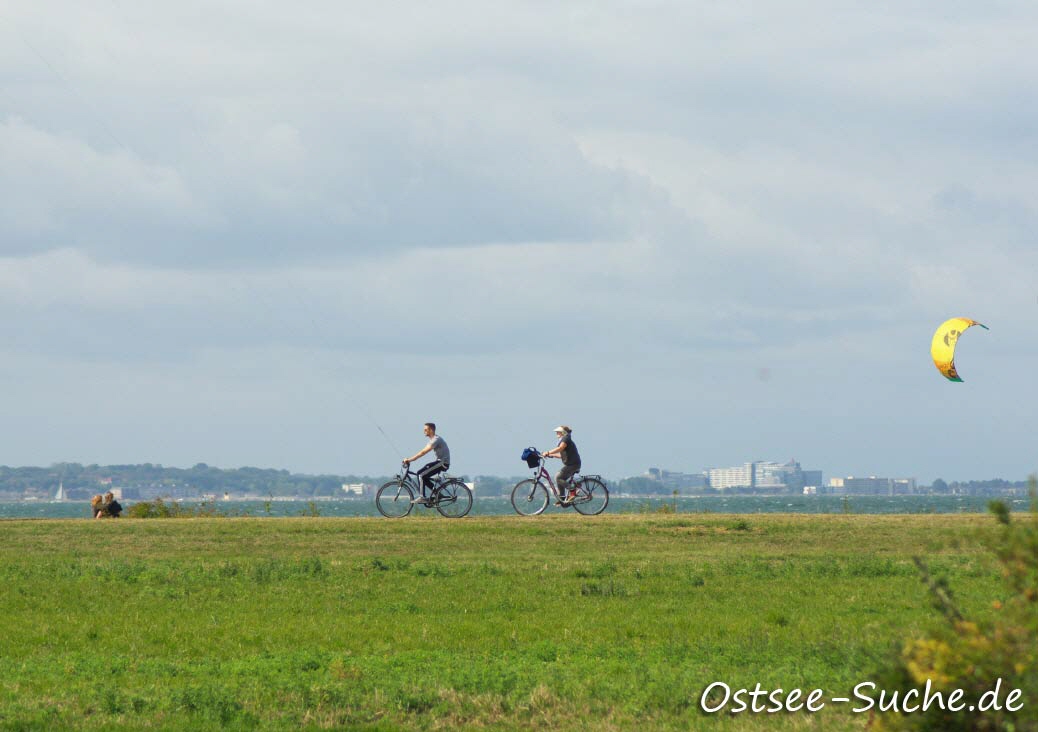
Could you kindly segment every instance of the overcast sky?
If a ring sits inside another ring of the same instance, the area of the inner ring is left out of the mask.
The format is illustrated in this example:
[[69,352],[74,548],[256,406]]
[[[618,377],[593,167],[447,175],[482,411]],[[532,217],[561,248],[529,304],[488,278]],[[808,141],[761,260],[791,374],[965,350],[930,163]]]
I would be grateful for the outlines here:
[[[385,474],[422,445],[421,422],[435,420],[453,452],[452,473],[518,474],[523,446],[549,447],[556,424],[571,424],[587,471],[620,478],[656,466],[683,471],[789,457],[833,475],[1021,479],[1036,469],[1038,322],[1038,6],[1029,2],[791,2],[487,3],[42,0],[0,7],[0,464],[115,463],[278,467],[295,471]],[[928,357],[936,325],[959,314],[988,324],[963,336],[957,360],[963,384],[945,382]]]

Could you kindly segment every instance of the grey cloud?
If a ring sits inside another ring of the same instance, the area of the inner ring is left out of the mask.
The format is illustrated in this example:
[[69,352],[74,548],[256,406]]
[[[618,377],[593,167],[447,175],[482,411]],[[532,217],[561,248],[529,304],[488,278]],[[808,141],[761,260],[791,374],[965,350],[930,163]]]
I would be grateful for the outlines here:
[[[5,253],[25,253],[72,245],[105,260],[196,267],[242,263],[346,258],[413,247],[466,246],[495,242],[614,240],[630,236],[645,215],[644,204],[666,215],[666,201],[629,174],[592,165],[582,158],[575,144],[557,129],[498,123],[478,116],[452,121],[434,115],[402,122],[395,115],[332,126],[340,117],[303,129],[275,124],[227,153],[238,158],[208,179],[204,170],[143,164],[120,151],[105,156],[80,143],[50,136],[15,120],[0,129],[1,144],[11,151],[0,184],[7,193],[0,215],[5,227]],[[298,160],[280,166],[270,138],[280,134]],[[33,138],[34,146],[23,146],[24,138]]]
[[1034,209],[1015,197],[991,197],[978,195],[973,189],[960,185],[952,185],[934,195],[933,203],[937,210],[951,219],[954,225],[967,228],[976,236],[984,237],[984,247],[1012,246],[1025,248],[1031,252],[1035,251],[1035,234],[1038,216]]
[[[189,195],[205,204],[203,221],[155,221],[128,201],[123,216],[69,220],[64,241],[104,258],[188,267],[341,258],[422,246],[469,246],[492,242],[621,240],[646,233],[646,220],[668,216],[666,201],[624,169],[597,166],[579,154],[572,130],[611,125],[674,133],[730,148],[756,139],[817,156],[817,140],[903,145],[936,129],[912,109],[956,123],[966,118],[955,107],[976,108],[976,99],[953,93],[950,106],[925,94],[952,79],[947,64],[973,69],[972,57],[955,45],[964,10],[951,12],[929,29],[906,30],[891,38],[891,57],[875,53],[876,36],[904,26],[883,15],[850,11],[851,26],[823,13],[810,27],[788,13],[664,5],[657,14],[631,14],[577,5],[555,23],[545,23],[544,11],[514,6],[495,19],[464,2],[454,9],[469,20],[461,25],[425,9],[405,16],[386,8],[338,25],[332,4],[287,17],[274,6],[260,6],[239,19],[234,4],[213,9],[200,39],[200,15],[124,7],[108,26],[91,16],[84,19],[105,41],[100,54],[82,38],[66,62],[80,61],[92,76],[68,75],[85,96],[114,101],[119,83],[160,101],[143,110],[144,125],[118,131],[188,187]],[[796,200],[759,201],[769,215],[843,222],[838,200],[798,212]],[[990,68],[1000,73],[1007,67],[992,42],[992,30],[1012,25],[1007,15],[970,13],[968,20],[990,30],[980,36]],[[38,251],[53,244],[21,231],[10,241],[21,251]],[[165,65],[174,61],[186,64],[194,84],[187,85]],[[919,56],[920,45],[936,40],[942,53]],[[882,237],[889,222],[858,220]],[[128,117],[115,107],[107,115],[116,129]],[[139,70],[120,62],[141,55],[151,59]],[[711,48],[691,42],[688,33],[711,36]],[[101,180],[99,188],[117,198],[118,183]],[[76,209],[75,201],[55,199],[51,208]],[[95,232],[90,243],[79,238],[77,229],[89,227]],[[1000,100],[1014,96],[1009,89],[993,90]],[[118,72],[102,81],[100,74],[119,65]],[[180,46],[170,43],[170,33],[181,32]],[[763,41],[758,31],[764,21],[770,30]],[[69,96],[65,107],[76,110],[79,101]]]

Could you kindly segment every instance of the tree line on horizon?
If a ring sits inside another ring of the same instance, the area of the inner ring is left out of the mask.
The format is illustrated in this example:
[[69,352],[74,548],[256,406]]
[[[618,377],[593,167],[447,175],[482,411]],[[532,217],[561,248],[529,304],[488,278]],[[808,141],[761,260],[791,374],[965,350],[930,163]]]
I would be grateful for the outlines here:
[[[18,467],[0,466],[0,493],[20,495],[31,494],[53,494],[60,483],[71,496],[101,492],[109,487],[143,489],[156,495],[184,496],[229,493],[233,495],[325,497],[343,495],[342,484],[381,484],[393,476],[343,475],[294,473],[284,469],[246,467],[223,469],[200,463],[188,468],[179,468],[150,463],[106,466],[65,462],[43,467]],[[1013,481],[997,479],[948,482],[938,477],[931,486],[920,486],[921,491],[939,494],[958,493],[985,495],[1026,488],[1027,480]],[[650,478],[637,476],[609,482],[611,487],[624,493],[673,496],[673,490]],[[480,492],[486,494],[507,494],[518,480],[528,476],[499,476],[478,475],[458,477],[476,483]],[[705,494],[721,492],[707,487],[696,489],[696,493]],[[728,489],[725,494],[751,493],[751,490]]]

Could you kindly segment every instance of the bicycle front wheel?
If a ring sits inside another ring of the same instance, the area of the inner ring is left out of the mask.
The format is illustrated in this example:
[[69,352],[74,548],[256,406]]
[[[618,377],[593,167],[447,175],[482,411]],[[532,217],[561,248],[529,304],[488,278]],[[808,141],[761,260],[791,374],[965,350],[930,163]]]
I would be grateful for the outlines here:
[[437,490],[438,495],[435,504],[437,511],[446,518],[460,518],[466,515],[471,508],[473,499],[470,489],[460,480],[453,479],[440,486]]
[[573,507],[580,513],[584,515],[597,515],[603,512],[608,505],[609,497],[608,489],[601,480],[594,478],[584,478],[576,489],[576,495],[572,503]]
[[411,489],[400,480],[394,480],[386,483],[380,487],[376,495],[376,506],[382,515],[389,518],[404,518],[411,512],[413,495]]
[[519,482],[513,489],[511,496],[511,500],[513,507],[518,514],[525,516],[533,516],[538,515],[544,511],[548,504],[549,498],[548,490],[543,483],[531,479]]

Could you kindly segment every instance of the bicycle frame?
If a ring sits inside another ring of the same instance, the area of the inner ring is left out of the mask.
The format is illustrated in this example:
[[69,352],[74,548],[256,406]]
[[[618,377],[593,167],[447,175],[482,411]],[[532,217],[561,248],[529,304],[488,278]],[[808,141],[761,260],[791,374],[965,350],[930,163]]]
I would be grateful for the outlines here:
[[[401,480],[402,485],[409,487],[414,492],[420,495],[422,488],[421,482],[416,471],[402,465],[401,471],[396,477]],[[452,477],[445,471],[431,477],[430,482],[430,492],[434,492]]]
[[[555,484],[550,474],[544,466],[544,461],[548,458],[542,458],[542,462],[535,471],[534,480],[537,481],[542,478],[546,480],[551,489],[553,496],[557,499],[563,498]],[[582,477],[578,474],[574,474],[570,479],[571,485],[576,486],[580,481]]]
[[406,486],[414,492],[420,491],[421,487],[420,482],[417,477],[417,473],[406,468],[402,468],[400,474],[397,476],[400,480],[402,486]]

